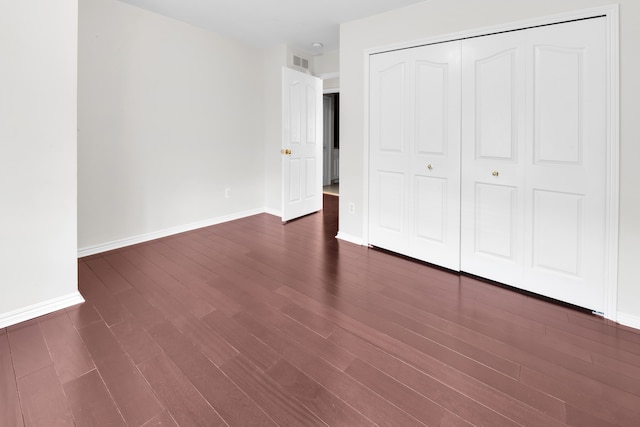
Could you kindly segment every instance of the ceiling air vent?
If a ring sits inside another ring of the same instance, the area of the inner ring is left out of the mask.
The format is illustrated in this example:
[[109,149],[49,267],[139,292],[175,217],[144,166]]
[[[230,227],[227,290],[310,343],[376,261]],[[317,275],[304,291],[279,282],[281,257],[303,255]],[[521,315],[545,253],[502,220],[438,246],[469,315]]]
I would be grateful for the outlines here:
[[300,67],[306,70],[310,69],[309,68],[309,60],[296,55],[293,55],[293,64],[298,67]]

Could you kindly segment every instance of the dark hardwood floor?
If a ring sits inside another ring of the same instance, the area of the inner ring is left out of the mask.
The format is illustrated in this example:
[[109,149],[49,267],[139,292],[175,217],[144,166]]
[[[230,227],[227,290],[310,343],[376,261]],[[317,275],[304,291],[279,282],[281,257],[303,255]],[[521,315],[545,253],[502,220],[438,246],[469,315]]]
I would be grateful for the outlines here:
[[303,426],[307,425],[366,426],[470,426],[640,426],[640,333],[597,317],[398,257],[336,240],[337,222],[337,197],[325,195],[325,211],[282,225],[279,218],[264,214],[78,260],[80,290],[88,302],[72,308],[0,330],[0,426],[162,426]]

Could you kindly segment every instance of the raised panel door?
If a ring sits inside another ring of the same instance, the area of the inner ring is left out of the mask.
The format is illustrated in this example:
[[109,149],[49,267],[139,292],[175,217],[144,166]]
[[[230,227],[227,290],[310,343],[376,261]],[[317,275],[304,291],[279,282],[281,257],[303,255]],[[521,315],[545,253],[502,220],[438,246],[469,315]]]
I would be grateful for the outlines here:
[[413,63],[412,90],[410,96],[410,120],[411,150],[409,156],[410,190],[409,210],[410,214],[409,229],[409,249],[411,256],[444,267],[458,271],[460,266],[460,59],[460,41],[431,45],[412,49]]
[[282,103],[283,133],[282,156],[282,221],[288,221],[318,211],[322,209],[322,151],[323,147],[322,110],[322,81],[318,78],[284,67],[282,73],[282,84],[283,90]]
[[532,103],[527,121],[527,155],[525,159],[527,206],[524,277],[523,288],[543,295],[604,313],[605,289],[605,263],[607,132],[607,76],[606,21],[602,17],[533,29],[526,31],[528,50],[528,97]]
[[459,41],[371,56],[370,66],[370,147],[369,242],[373,245],[455,270],[459,270],[460,132],[460,84]]
[[524,183],[525,119],[525,50],[522,45],[523,31],[465,40],[462,45],[462,166],[461,215],[461,270],[476,275],[516,286],[522,283],[524,253],[523,249],[525,206]]

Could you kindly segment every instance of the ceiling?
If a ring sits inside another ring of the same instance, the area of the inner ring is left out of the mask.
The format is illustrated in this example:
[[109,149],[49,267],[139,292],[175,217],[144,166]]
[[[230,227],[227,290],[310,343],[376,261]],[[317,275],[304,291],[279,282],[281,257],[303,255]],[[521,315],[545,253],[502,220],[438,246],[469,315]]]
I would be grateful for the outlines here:
[[[286,44],[312,54],[339,49],[339,24],[362,18],[424,1],[424,0],[235,0],[119,0],[125,3],[146,9],[209,30],[259,48],[264,48],[282,44]],[[317,42],[322,43],[324,48],[315,48],[311,45]]]

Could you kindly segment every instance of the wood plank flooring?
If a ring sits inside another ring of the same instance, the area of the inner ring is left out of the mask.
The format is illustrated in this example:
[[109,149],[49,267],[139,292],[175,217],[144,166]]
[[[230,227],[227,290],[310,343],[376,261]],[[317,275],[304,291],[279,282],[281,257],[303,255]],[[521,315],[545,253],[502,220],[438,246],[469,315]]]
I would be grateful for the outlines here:
[[325,195],[325,211],[282,225],[278,218],[264,214],[78,260],[80,290],[88,302],[78,306],[0,330],[0,426],[374,426],[640,426],[640,332],[575,310],[378,251],[336,240],[338,197]]

